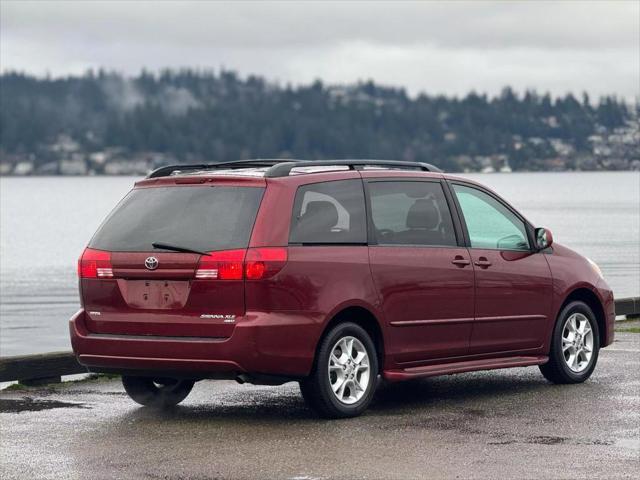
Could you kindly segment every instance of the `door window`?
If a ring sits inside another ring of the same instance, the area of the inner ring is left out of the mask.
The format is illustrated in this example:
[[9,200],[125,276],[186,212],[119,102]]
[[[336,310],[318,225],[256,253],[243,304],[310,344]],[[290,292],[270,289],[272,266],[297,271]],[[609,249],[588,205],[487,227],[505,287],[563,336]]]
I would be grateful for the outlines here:
[[348,244],[359,243],[363,244],[367,243],[364,194],[361,180],[340,180],[313,184],[302,186],[297,190],[292,217],[289,243],[320,244]]
[[472,248],[511,250],[530,250],[525,224],[513,212],[493,197],[478,189],[458,184],[453,185],[465,220]]
[[457,246],[453,223],[441,184],[437,182],[384,181],[368,183],[371,200],[372,220],[378,244],[397,245]]

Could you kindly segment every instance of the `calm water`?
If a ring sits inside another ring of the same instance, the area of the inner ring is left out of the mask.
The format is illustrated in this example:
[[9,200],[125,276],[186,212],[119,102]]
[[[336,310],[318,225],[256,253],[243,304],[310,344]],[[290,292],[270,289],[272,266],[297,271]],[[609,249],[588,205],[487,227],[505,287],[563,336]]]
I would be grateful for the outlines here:
[[[75,271],[77,258],[102,219],[131,187],[135,179],[123,177],[93,177],[83,178],[46,177],[42,178],[0,178],[1,215],[0,220],[0,355],[10,355],[69,349],[67,320],[78,308]],[[493,188],[524,213],[534,224],[548,227],[553,231],[555,240],[588,256],[599,264],[617,297],[640,295],[640,174],[627,172],[604,172],[600,173],[542,173],[469,175]]]

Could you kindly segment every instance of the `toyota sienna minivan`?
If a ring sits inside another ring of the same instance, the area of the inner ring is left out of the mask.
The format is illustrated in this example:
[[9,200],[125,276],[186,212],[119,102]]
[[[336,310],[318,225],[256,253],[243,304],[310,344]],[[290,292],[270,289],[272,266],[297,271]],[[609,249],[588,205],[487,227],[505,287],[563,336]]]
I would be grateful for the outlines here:
[[596,366],[599,349],[613,343],[614,297],[596,264],[554,241],[548,228],[536,228],[502,198],[477,182],[445,174],[429,164],[411,162],[254,160],[207,165],[182,165],[159,168],[134,186],[101,225],[78,261],[81,308],[70,321],[71,340],[77,359],[91,371],[121,374],[126,393],[135,401],[146,406],[167,407],[181,402],[200,379],[235,379],[239,382],[276,385],[297,380],[304,400],[322,416],[332,418],[359,416],[372,400],[379,377],[389,382],[470,371],[535,365],[551,383],[585,382]]

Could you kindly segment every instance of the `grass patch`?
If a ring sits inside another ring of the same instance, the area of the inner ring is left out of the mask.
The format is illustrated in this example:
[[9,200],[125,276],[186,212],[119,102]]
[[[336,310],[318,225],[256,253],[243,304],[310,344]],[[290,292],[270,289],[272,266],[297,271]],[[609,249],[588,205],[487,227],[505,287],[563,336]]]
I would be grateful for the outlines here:
[[87,377],[78,379],[71,380],[67,380],[55,385],[63,387],[72,386],[78,384],[91,382],[108,381],[106,380],[116,379],[120,378],[120,375],[115,374],[89,373]]
[[631,327],[629,328],[619,328],[614,331],[618,332],[635,333],[640,333],[640,327]]
[[28,388],[27,386],[20,383],[16,383],[11,385],[10,385],[2,390],[3,391],[17,391],[24,390]]
[[0,390],[1,392],[22,391],[33,389],[46,389],[54,392],[56,389],[72,387],[75,385],[84,383],[93,382],[107,381],[120,378],[120,375],[114,374],[101,374],[91,373],[85,378],[70,380],[66,380],[59,382],[34,386],[28,386],[18,382],[10,385]]
[[623,319],[619,319],[615,320],[615,323],[618,324],[623,324],[633,322],[640,322],[640,317],[632,316],[627,316],[627,317]]
[[640,333],[640,319],[636,318],[628,318],[624,320],[617,320],[615,323],[615,331],[623,333]]

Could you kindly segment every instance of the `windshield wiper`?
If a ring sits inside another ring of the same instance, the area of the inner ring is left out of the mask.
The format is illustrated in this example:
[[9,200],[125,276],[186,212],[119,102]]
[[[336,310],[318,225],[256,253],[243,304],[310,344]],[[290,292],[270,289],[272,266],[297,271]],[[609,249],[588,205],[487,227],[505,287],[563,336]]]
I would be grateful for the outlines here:
[[155,242],[151,244],[154,248],[161,249],[169,250],[177,252],[192,253],[203,255],[210,255],[206,252],[205,252],[189,248],[159,242]]

